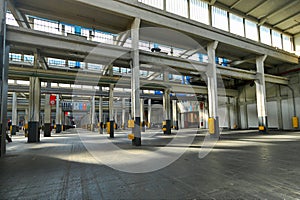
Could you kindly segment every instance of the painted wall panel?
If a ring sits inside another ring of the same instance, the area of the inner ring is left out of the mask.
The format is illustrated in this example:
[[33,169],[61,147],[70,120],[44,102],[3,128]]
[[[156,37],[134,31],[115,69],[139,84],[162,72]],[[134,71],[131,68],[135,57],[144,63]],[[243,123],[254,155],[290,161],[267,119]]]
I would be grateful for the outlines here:
[[257,128],[258,126],[258,119],[257,108],[256,104],[248,104],[247,106],[248,126],[250,128]]

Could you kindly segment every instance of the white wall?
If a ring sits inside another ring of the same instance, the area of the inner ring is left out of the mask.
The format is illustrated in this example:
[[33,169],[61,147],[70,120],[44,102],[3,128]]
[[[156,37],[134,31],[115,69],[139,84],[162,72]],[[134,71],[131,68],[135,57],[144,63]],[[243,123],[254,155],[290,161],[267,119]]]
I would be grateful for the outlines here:
[[294,37],[294,41],[296,54],[299,56],[300,56],[300,34],[299,34],[295,36]]

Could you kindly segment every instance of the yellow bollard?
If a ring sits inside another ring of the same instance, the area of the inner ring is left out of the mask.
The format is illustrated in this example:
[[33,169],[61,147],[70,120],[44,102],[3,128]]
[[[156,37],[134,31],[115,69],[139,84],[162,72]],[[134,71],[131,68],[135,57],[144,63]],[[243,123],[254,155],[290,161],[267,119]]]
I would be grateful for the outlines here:
[[106,125],[107,130],[107,134],[110,134],[110,122],[107,122]]
[[129,140],[133,140],[134,138],[134,134],[130,133],[132,134],[128,134],[128,138]]
[[162,129],[164,132],[167,131],[166,124],[167,124],[166,121],[163,121],[162,124]]
[[293,128],[298,128],[299,126],[299,122],[298,117],[294,117],[292,118]]
[[128,128],[134,128],[134,120],[128,120]]
[[208,122],[209,132],[211,134],[215,134],[215,122],[214,118],[209,118]]

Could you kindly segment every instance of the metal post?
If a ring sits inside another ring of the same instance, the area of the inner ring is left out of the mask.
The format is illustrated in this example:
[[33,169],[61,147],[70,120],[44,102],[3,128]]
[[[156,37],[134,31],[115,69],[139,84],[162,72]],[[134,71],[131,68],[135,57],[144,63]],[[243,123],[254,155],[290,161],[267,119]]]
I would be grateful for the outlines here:
[[0,56],[0,104],[1,102],[0,107],[1,108],[0,113],[0,129],[1,133],[0,152],[0,157],[4,156],[6,152],[6,143],[5,139],[6,139],[7,117],[7,103],[8,81],[8,67],[9,51],[9,47],[6,43],[6,17],[7,5],[7,1],[3,0],[0,0]]
[[265,55],[266,56],[261,56],[256,59],[257,75],[255,82],[256,86],[257,107],[257,109],[259,122],[258,123],[259,127],[259,131],[262,133],[267,133],[268,129],[268,124],[266,108],[266,96],[265,85],[264,66],[264,62],[267,56]]
[[11,135],[16,135],[17,129],[17,96],[16,92],[13,92],[12,105],[12,120]]
[[60,104],[60,99],[58,93],[56,96],[56,123],[55,121],[56,125],[56,133],[61,133],[62,129],[61,113]]
[[140,146],[141,144],[141,140],[140,119],[140,101],[139,103],[140,97],[140,71],[139,50],[139,31],[141,20],[140,18],[135,18],[133,23],[131,27],[132,49],[132,78],[131,76],[132,82],[131,88],[132,90],[132,107],[133,107],[132,111],[135,123],[133,130],[134,138],[131,143],[136,146]]
[[282,111],[281,96],[281,89],[280,85],[278,85],[277,94],[277,102],[278,118],[279,130],[283,130],[283,124],[282,115]]
[[209,111],[209,132],[212,136],[219,137],[219,127],[218,108],[218,104],[217,83],[217,71],[216,73],[217,68],[215,60],[215,52],[217,48],[219,42],[215,41],[210,43],[209,43],[207,47],[209,64],[207,69],[208,87],[208,91]]
[[[164,117],[163,130],[164,134],[171,134],[171,116],[170,118],[171,113],[170,90],[169,88],[168,88],[164,90],[163,101],[163,107]],[[169,82],[169,72],[165,71],[164,74],[164,82],[167,83]]]
[[151,99],[148,99],[148,128],[152,127],[151,126],[151,114],[152,110]]
[[114,138],[114,109],[113,100],[114,96],[113,95],[114,89],[114,85],[112,84],[110,84],[109,91],[109,118],[110,126],[109,130],[110,138]]
[[[99,133],[102,134],[103,134],[103,98],[101,95],[99,98]],[[101,90],[102,92],[102,89]]]
[[142,132],[145,132],[145,126],[144,111],[144,99],[140,99],[140,109],[141,113],[140,111],[141,122],[142,130],[141,128]]
[[30,82],[29,101],[29,113],[28,132],[28,143],[35,142],[39,142],[40,140],[40,95],[41,83],[38,77],[31,77],[29,78]]
[[173,126],[175,130],[179,130],[178,124],[177,113],[177,100],[172,100],[172,106],[173,116],[172,114],[173,118]]
[[50,98],[50,94],[46,94],[45,96],[44,111],[44,137],[50,137],[51,135],[51,111]]
[[92,97],[91,106],[91,131],[94,131],[95,123],[95,96]]
[[126,124],[125,118],[126,112],[126,100],[124,97],[122,100],[122,123],[121,127],[124,131],[125,130]]

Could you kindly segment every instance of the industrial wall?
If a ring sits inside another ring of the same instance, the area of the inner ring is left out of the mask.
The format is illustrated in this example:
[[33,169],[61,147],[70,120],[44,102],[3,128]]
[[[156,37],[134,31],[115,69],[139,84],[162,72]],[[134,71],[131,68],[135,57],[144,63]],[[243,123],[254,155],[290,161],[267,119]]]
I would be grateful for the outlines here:
[[[267,111],[269,129],[270,128],[288,130],[294,129],[292,123],[292,118],[295,116],[299,118],[300,116],[300,77],[300,73],[296,73],[289,76],[290,81],[289,86],[285,86],[267,83],[266,85],[267,101]],[[240,88],[239,93],[239,107],[240,112],[239,120],[240,128],[245,129],[249,128],[249,129],[258,127],[258,120],[256,102],[256,90],[255,85],[249,84]]]

